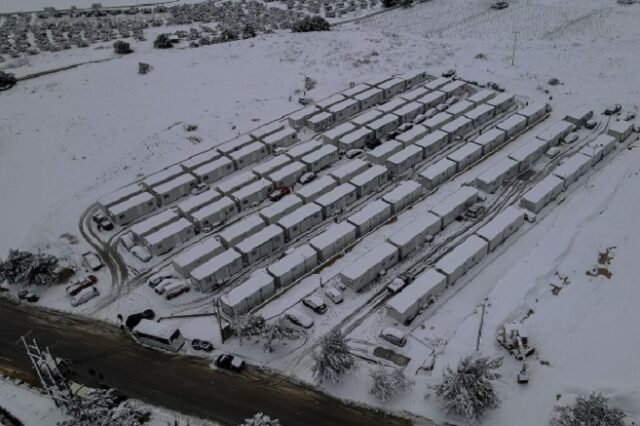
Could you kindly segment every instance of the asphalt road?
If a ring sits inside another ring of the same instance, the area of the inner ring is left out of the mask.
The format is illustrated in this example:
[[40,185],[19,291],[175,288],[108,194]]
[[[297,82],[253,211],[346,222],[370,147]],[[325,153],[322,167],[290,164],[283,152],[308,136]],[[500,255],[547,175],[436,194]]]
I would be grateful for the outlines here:
[[119,329],[99,322],[39,309],[0,298],[0,369],[19,375],[34,377],[19,336],[35,337],[40,345],[49,347],[54,356],[69,359],[74,363],[72,379],[87,386],[97,386],[101,374],[105,384],[119,389],[128,396],[191,415],[212,420],[225,425],[235,425],[259,411],[280,419],[284,426],[314,425],[410,425],[410,421],[363,408],[349,406],[309,387],[292,383],[282,376],[266,374],[251,367],[241,374],[212,369],[203,359],[169,354],[149,349],[138,345]]

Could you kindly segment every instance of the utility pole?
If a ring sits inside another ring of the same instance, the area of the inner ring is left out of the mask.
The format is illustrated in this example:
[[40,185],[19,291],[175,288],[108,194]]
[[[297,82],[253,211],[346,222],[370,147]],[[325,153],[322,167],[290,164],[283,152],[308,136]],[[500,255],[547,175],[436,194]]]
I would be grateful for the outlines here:
[[518,31],[514,31],[514,42],[513,46],[512,57],[511,66],[514,66],[515,64],[515,58],[517,46],[517,39]]
[[219,299],[220,298],[216,299],[216,315],[219,328],[219,330],[221,338],[221,342],[224,343],[225,338],[224,337],[222,326],[220,310],[220,304]]

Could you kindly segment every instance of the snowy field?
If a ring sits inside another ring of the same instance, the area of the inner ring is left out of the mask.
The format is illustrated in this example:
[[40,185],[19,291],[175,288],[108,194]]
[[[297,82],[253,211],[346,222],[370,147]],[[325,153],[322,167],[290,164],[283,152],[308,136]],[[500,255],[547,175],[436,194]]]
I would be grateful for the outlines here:
[[[73,6],[80,8],[89,8],[96,3],[100,3],[104,7],[119,7],[148,5],[177,3],[179,0],[103,0],[99,1],[87,0],[3,0],[0,4],[0,13],[20,12],[29,11],[35,11],[42,10],[47,7],[54,7],[57,9],[68,9]],[[186,1],[180,1],[183,3]]]
[[[60,238],[65,232],[79,237],[79,216],[100,197],[136,179],[298,109],[291,99],[307,74],[319,82],[308,95],[318,99],[348,87],[350,83],[412,70],[425,70],[435,75],[452,67],[466,80],[495,81],[526,100],[547,101],[555,108],[551,117],[535,129],[539,131],[578,107],[592,108],[599,120],[606,104],[621,103],[626,111],[638,111],[639,85],[640,5],[624,7],[612,1],[518,0],[502,11],[489,10],[487,1],[470,4],[462,0],[433,0],[409,9],[389,12],[361,22],[337,27],[328,33],[296,34],[281,32],[252,39],[197,49],[153,50],[150,42],[134,43],[135,54],[23,82],[0,96],[0,175],[4,209],[0,224],[0,257],[11,248],[39,248],[76,257],[90,248],[81,239],[77,245]],[[370,363],[358,360],[358,369],[337,386],[325,386],[325,390],[340,397],[400,411],[406,410],[437,421],[460,422],[443,413],[428,387],[438,380],[444,367],[475,351],[482,303],[486,304],[480,351],[486,354],[506,356],[500,392],[504,399],[502,407],[489,415],[484,424],[535,426],[545,424],[555,403],[566,404],[576,395],[599,390],[633,419],[640,422],[640,360],[630,355],[640,351],[636,328],[640,319],[636,306],[640,291],[634,284],[640,238],[635,216],[640,207],[638,142],[619,150],[572,185],[561,203],[551,203],[533,224],[527,224],[458,282],[449,298],[424,312],[407,329],[411,334],[406,348],[392,348],[412,358],[405,371],[417,383],[411,392],[382,406],[368,395]],[[369,297],[348,297],[343,304],[328,311],[305,338],[265,356],[260,345],[230,341],[223,348],[303,380],[311,380],[309,353],[298,347],[316,340],[342,316]],[[432,205],[517,147],[517,142],[443,187],[430,199],[416,205],[401,222],[384,226],[354,247],[352,252],[320,273],[323,283]],[[525,322],[538,353],[531,363],[531,381],[525,388],[515,383],[520,364],[495,344],[495,333],[506,320],[521,320]],[[179,310],[145,288],[137,288],[95,313],[96,305],[86,304],[80,312],[114,322],[116,312],[152,307],[166,311],[195,310],[187,303]],[[114,57],[110,49],[87,48],[33,57],[29,65],[11,70],[18,75],[93,59]],[[319,276],[311,276],[260,310],[267,317],[278,315],[318,288]],[[350,340],[379,344],[378,331],[389,319],[378,309],[349,334]],[[214,318],[177,321],[186,337],[219,340]],[[585,275],[597,264],[598,254],[613,246],[609,277]],[[45,305],[72,311],[61,288],[40,294]],[[437,342],[438,355],[432,374],[414,374],[430,353],[423,342]],[[190,143],[182,123],[197,123],[201,144]],[[149,62],[155,69],[145,77],[136,74],[137,62]],[[109,294],[107,273],[100,273],[98,287],[105,297]],[[559,285],[557,274],[569,279],[555,295],[550,284]],[[562,83],[552,87],[546,82],[554,76]],[[2,402],[17,390],[4,390]],[[206,299],[199,311],[211,310]],[[188,302],[199,297],[191,292]]]

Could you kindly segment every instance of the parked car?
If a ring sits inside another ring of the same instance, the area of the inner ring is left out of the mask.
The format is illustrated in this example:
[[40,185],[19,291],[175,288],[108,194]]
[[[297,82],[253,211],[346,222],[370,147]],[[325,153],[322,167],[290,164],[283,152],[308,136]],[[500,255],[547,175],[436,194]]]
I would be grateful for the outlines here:
[[166,275],[162,274],[164,275],[157,275],[153,276],[148,280],[148,284],[150,288],[154,288],[158,286],[161,282],[167,279],[177,278],[176,277],[172,275]]
[[208,185],[207,185],[203,183],[199,183],[194,187],[193,187],[191,191],[190,190],[191,195],[198,195],[202,193],[207,191],[209,189]]
[[211,342],[205,340],[197,339],[193,339],[191,343],[192,348],[197,351],[201,350],[206,352],[210,352],[213,350],[213,346]]
[[424,115],[425,115],[426,119],[429,119],[436,115],[438,112],[437,108],[432,108],[428,110],[427,110]]
[[604,111],[604,115],[612,115],[617,113],[621,111],[622,107],[620,104],[616,104],[607,106]]
[[71,296],[76,296],[80,291],[93,285],[97,282],[97,278],[93,275],[87,275],[84,279],[75,283],[71,285],[66,288],[67,293]]
[[178,280],[174,279],[166,279],[157,284],[154,289],[155,293],[160,295],[165,293],[165,290],[166,292],[170,286],[171,290],[173,288],[177,288],[177,286],[182,283]]
[[301,184],[306,184],[312,181],[316,178],[316,174],[312,172],[307,172],[300,177],[298,181]]
[[554,158],[562,152],[562,150],[558,147],[551,147],[553,148],[549,148],[545,153],[546,156],[550,158]]
[[98,224],[98,229],[105,231],[110,231],[114,229],[114,225],[113,224],[107,217],[103,217],[101,221]]
[[165,296],[167,300],[171,300],[180,296],[181,295],[190,291],[190,286],[189,286],[185,284],[180,284],[178,287],[169,289],[166,290],[166,296]]
[[303,305],[311,309],[318,314],[322,314],[326,312],[327,306],[320,296],[310,296],[302,300]]
[[564,138],[564,142],[567,144],[571,144],[577,141],[579,138],[578,134],[574,132],[571,133],[570,133]]
[[83,304],[96,297],[100,294],[98,290],[94,287],[90,287],[83,290],[76,296],[71,298],[71,306],[76,307]]
[[418,124],[424,122],[426,119],[427,118],[425,114],[420,114],[416,116],[413,121],[414,124]]
[[406,337],[404,333],[397,329],[392,327],[388,327],[383,329],[380,335],[383,339],[397,346],[403,347],[406,343]]
[[438,104],[436,107],[437,112],[441,112],[445,111],[449,108],[449,104],[445,103],[440,103],[442,104]]
[[475,204],[471,206],[466,210],[465,215],[470,218],[474,218],[474,219],[480,216],[485,210],[485,206],[481,204]]
[[585,125],[586,128],[589,129],[594,129],[598,124],[599,123],[595,120],[588,120]]
[[454,69],[450,69],[442,73],[442,77],[448,78],[452,77],[456,74],[456,70]]
[[30,302],[36,302],[39,300],[39,296],[38,296],[34,293],[27,290],[21,290],[17,295],[20,300],[24,300]]
[[288,150],[286,148],[280,147],[276,147],[275,149],[274,147],[273,154],[275,156],[277,156],[285,154]]
[[215,365],[220,368],[226,369],[231,371],[235,371],[239,372],[243,369],[245,364],[243,360],[235,356],[228,354],[220,354],[215,361]]
[[127,251],[131,251],[131,249],[135,246],[135,242],[133,238],[132,232],[128,232],[120,237],[120,242]]
[[359,156],[360,155],[365,151],[361,149],[352,149],[346,152],[346,156],[348,159],[352,159]]
[[274,202],[278,201],[284,197],[284,196],[289,194],[292,192],[291,191],[290,187],[282,187],[275,190],[269,194],[269,199]]
[[403,133],[413,128],[414,124],[410,122],[409,122],[401,125],[398,129],[399,133]]
[[330,287],[325,290],[325,294],[333,303],[338,304],[342,302],[343,300],[343,296],[342,292],[334,287]]
[[499,10],[507,8],[509,6],[507,2],[503,1],[498,1],[493,3],[492,3],[490,7],[493,9]]
[[135,245],[137,246],[132,247],[131,252],[133,255],[141,261],[145,263],[149,261],[152,257],[151,253],[145,248],[141,246]]
[[285,318],[294,324],[302,327],[307,329],[312,327],[314,323],[313,319],[301,312],[297,310],[291,310],[285,314]]
[[525,220],[531,223],[532,223],[536,222],[537,218],[536,214],[535,214],[531,212],[525,211]]
[[106,217],[106,216],[100,212],[98,212],[92,216],[92,219],[95,224],[99,226],[102,220],[107,218]]
[[634,119],[635,119],[636,115],[634,112],[630,111],[628,112],[627,112],[624,118],[624,121],[630,121]]
[[99,257],[95,253],[91,252],[86,252],[82,254],[82,256],[84,261],[87,265],[92,271],[96,271],[100,269],[104,266],[102,262]]
[[412,275],[407,273],[408,274],[401,274],[394,278],[391,283],[387,285],[387,289],[393,294],[400,292],[403,288],[410,284],[416,278]]

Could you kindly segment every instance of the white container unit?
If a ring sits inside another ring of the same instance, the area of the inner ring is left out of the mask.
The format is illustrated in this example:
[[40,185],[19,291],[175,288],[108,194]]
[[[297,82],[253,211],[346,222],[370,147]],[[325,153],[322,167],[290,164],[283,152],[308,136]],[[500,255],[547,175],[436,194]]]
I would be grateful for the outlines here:
[[401,98],[394,98],[382,104],[377,106],[376,109],[386,114],[390,113],[402,107],[407,104],[407,101]]
[[330,145],[324,145],[319,149],[302,157],[301,162],[306,165],[308,170],[312,172],[317,172],[331,165],[339,159],[338,149],[334,146]]
[[357,191],[355,186],[349,183],[344,183],[315,200],[315,203],[321,206],[322,208],[323,215],[325,219],[333,215],[338,213],[358,199]]
[[424,87],[420,86],[406,92],[401,95],[400,98],[401,98],[408,102],[414,101],[424,96],[429,93],[429,90]]
[[381,199],[391,205],[392,211],[393,214],[397,214],[415,203],[422,194],[422,187],[419,183],[412,180],[408,180],[401,183],[391,191],[384,195]]
[[314,115],[318,114],[321,110],[320,108],[314,105],[310,105],[300,110],[296,111],[292,113],[287,117],[289,125],[297,129],[303,128],[308,119]]
[[438,90],[444,93],[447,97],[459,95],[463,93],[466,87],[466,82],[460,80],[456,80],[448,83],[443,86],[441,86]]
[[447,285],[451,286],[469,270],[483,259],[488,253],[488,243],[483,239],[476,235],[472,235],[463,242],[457,246],[438,261],[435,266],[436,270],[447,276]]
[[249,135],[244,135],[236,138],[232,140],[222,144],[216,147],[217,151],[226,156],[233,152],[238,150],[256,141]]
[[221,310],[232,319],[246,314],[254,308],[262,303],[270,297],[275,294],[275,283],[274,278],[265,272],[261,271],[252,276],[244,282],[219,298],[220,306]]
[[235,171],[235,166],[232,160],[226,157],[222,157],[210,162],[202,165],[192,170],[192,172],[198,179],[201,183],[212,183],[230,174]]
[[365,91],[369,89],[371,87],[368,85],[363,83],[359,83],[350,88],[343,91],[342,94],[343,96],[352,98],[356,95]]
[[579,108],[574,110],[565,116],[564,120],[573,124],[578,127],[580,127],[587,123],[593,116],[593,110],[590,110],[582,108]]
[[193,270],[207,261],[221,253],[225,250],[224,246],[217,240],[213,238],[207,238],[184,251],[173,259],[172,264],[175,271],[183,278],[188,278]]
[[499,187],[515,178],[518,172],[518,162],[510,158],[504,158],[495,163],[492,167],[483,172],[475,179],[474,184],[478,189],[488,193],[494,193]]
[[327,131],[322,134],[322,138],[325,143],[331,144],[337,146],[339,139],[343,136],[355,130],[357,126],[351,122],[345,122]]
[[174,179],[179,176],[184,174],[183,168],[179,165],[172,165],[143,179],[142,184],[147,188],[152,188]]
[[441,112],[423,122],[422,125],[427,128],[431,132],[439,129],[454,119],[454,116],[446,112]]
[[506,138],[509,139],[513,137],[523,131],[527,126],[527,117],[517,114],[515,114],[502,121],[496,125],[496,128],[502,130],[506,133]]
[[415,125],[409,130],[395,137],[394,139],[399,142],[405,147],[411,144],[420,139],[429,133],[428,129],[421,125]]
[[108,207],[118,204],[144,192],[145,188],[139,184],[135,183],[105,195],[99,199],[98,203],[105,213],[106,213]]
[[361,173],[366,170],[370,166],[367,162],[361,159],[353,159],[332,171],[328,173],[332,177],[340,184],[350,181],[353,177]]
[[274,279],[276,287],[279,288],[290,285],[314,269],[318,263],[318,257],[317,253],[308,243],[298,247],[290,253],[267,267],[267,271]]
[[488,89],[482,89],[467,98],[467,100],[473,103],[477,106],[487,101],[492,98],[496,95],[496,92],[492,90]]
[[317,140],[310,140],[312,141],[302,143],[297,145],[286,152],[285,156],[289,157],[294,161],[300,160],[304,156],[313,152],[319,149],[324,146],[323,143]]
[[267,179],[271,180],[276,188],[287,187],[294,185],[297,181],[303,174],[307,172],[307,166],[301,162],[296,161],[287,165],[267,176]]
[[529,127],[533,125],[542,119],[547,113],[549,108],[548,104],[544,103],[533,103],[518,111],[517,114],[523,116],[527,119],[527,126]]
[[242,271],[244,266],[241,254],[233,249],[228,249],[208,260],[194,269],[190,273],[192,285],[200,292],[207,292],[226,283],[233,277]]
[[241,220],[227,227],[220,232],[218,237],[220,241],[226,248],[230,248],[246,238],[247,237],[261,230],[266,226],[264,221],[257,213],[244,218]]
[[424,112],[424,104],[417,102],[413,101],[409,103],[394,111],[393,114],[398,116],[401,123],[406,123],[411,121],[420,114]]
[[580,149],[579,153],[580,152],[587,156],[591,157],[591,165],[594,165],[602,159],[606,155],[614,149],[617,140],[613,136],[607,135],[599,135],[596,139]]
[[331,106],[326,110],[330,113],[334,115],[336,123],[339,123],[350,118],[352,116],[360,112],[360,101],[353,99],[346,99],[336,104]]
[[374,132],[367,127],[362,127],[341,137],[338,141],[338,147],[341,152],[346,152],[353,149],[363,148],[367,142],[374,139]]
[[391,205],[381,200],[377,200],[368,204],[361,210],[347,218],[348,222],[355,226],[358,238],[362,237],[372,230],[384,223],[390,218],[392,213],[391,209]]
[[387,114],[372,122],[365,126],[370,129],[373,133],[373,139],[380,139],[397,129],[399,127],[400,123],[398,116],[391,114]]
[[537,139],[542,140],[546,142],[546,148],[557,145],[570,133],[574,130],[575,126],[573,124],[563,120],[561,120],[547,128],[542,132],[536,136]]
[[290,241],[305,233],[309,230],[323,221],[322,207],[314,203],[310,203],[302,206],[280,219],[277,223],[284,231],[286,241]]
[[324,262],[330,259],[334,256],[339,253],[356,240],[356,227],[345,221],[336,224],[333,224],[320,234],[310,240],[310,244],[317,252],[320,260]]
[[383,143],[372,150],[367,152],[366,156],[369,161],[376,164],[384,165],[389,157],[390,157],[403,149],[403,144],[400,142],[394,140]]
[[196,178],[189,174],[183,174],[171,180],[156,186],[151,189],[151,192],[154,193],[162,205],[166,205],[190,193],[191,189],[195,186],[197,182]]
[[396,77],[393,78],[382,83],[376,86],[383,90],[383,98],[386,99],[391,99],[391,98],[404,90],[406,86],[406,80]]
[[148,192],[143,192],[118,203],[110,206],[106,210],[107,214],[115,224],[121,226],[126,224],[137,218],[145,215],[153,211],[159,207],[158,199]]
[[236,249],[242,254],[242,258],[245,265],[251,265],[273,254],[284,246],[284,232],[282,228],[276,225],[269,225],[260,231],[245,239],[236,245]]
[[434,189],[451,178],[456,174],[457,163],[447,158],[443,158],[430,166],[420,173],[418,177],[419,181],[425,189],[430,190]]
[[300,198],[294,195],[289,195],[277,202],[260,210],[259,214],[267,224],[274,224],[282,217],[302,206],[303,202]]
[[482,157],[482,147],[472,142],[470,142],[465,144],[461,147],[455,151],[447,155],[447,158],[456,163],[456,172],[458,173],[464,170],[477,161]]
[[361,114],[353,118],[350,122],[356,126],[359,127],[365,126],[367,124],[374,121],[379,118],[385,114],[377,109],[372,109]]
[[423,104],[425,111],[435,107],[446,99],[446,95],[442,92],[438,91],[433,91],[417,99],[416,101]]
[[266,143],[265,138],[272,135],[284,130],[286,126],[286,123],[282,121],[274,121],[276,122],[269,123],[258,128],[252,131],[251,131],[250,135],[256,140],[261,140]]
[[489,105],[495,107],[496,114],[498,114],[505,111],[512,106],[515,102],[515,95],[508,93],[504,92],[498,94],[485,102]]
[[560,178],[564,181],[564,188],[566,188],[574,182],[578,180],[582,175],[588,171],[591,166],[591,157],[578,152],[567,159],[553,170],[552,174]]
[[452,81],[448,78],[443,77],[439,77],[435,79],[430,81],[423,85],[427,88],[432,91],[439,89]]
[[466,113],[474,108],[475,104],[466,100],[463,100],[456,102],[447,109],[447,112],[457,117],[462,116]]
[[328,110],[331,106],[335,105],[345,100],[347,98],[341,94],[334,94],[329,97],[316,102],[315,105],[324,110]]
[[178,203],[176,207],[182,215],[187,216],[206,205],[210,204],[222,198],[223,196],[220,192],[214,189],[210,189],[208,190]]
[[167,252],[187,241],[195,235],[195,229],[192,223],[182,217],[180,219],[165,226],[154,232],[143,237],[144,243],[155,256],[157,256]]
[[537,184],[521,197],[520,206],[534,213],[538,213],[543,208],[552,201],[563,191],[564,185],[564,181],[556,176],[550,174]]
[[476,231],[476,235],[484,239],[488,244],[488,248],[489,252],[493,251],[511,235],[517,231],[524,223],[525,218],[525,214],[523,210],[514,206],[510,206],[497,215],[486,224]]
[[464,186],[442,201],[436,206],[431,209],[430,212],[442,218],[443,223],[442,224],[443,228],[454,221],[459,216],[463,214],[466,209],[478,200],[478,191],[474,188]]
[[251,164],[255,163],[265,158],[269,154],[269,150],[267,146],[261,142],[255,142],[229,154],[229,156],[234,163],[237,170]]
[[217,224],[225,222],[230,217],[238,213],[238,208],[235,202],[230,198],[225,196],[219,200],[203,207],[191,214],[191,219],[196,225],[196,226],[200,232],[205,228],[211,227]]
[[273,151],[274,148],[281,147],[285,147],[294,144],[298,139],[297,133],[294,128],[286,127],[281,130],[269,135],[262,138],[262,141],[268,146],[270,151]]
[[479,104],[472,109],[463,114],[472,121],[474,127],[478,127],[485,123],[489,120],[494,116],[494,107],[486,104]]
[[379,165],[374,165],[360,174],[352,178],[350,182],[357,190],[358,198],[362,197],[367,194],[376,190],[388,181],[388,171],[386,167]]
[[484,156],[488,155],[492,151],[505,143],[507,139],[506,134],[504,131],[496,128],[492,128],[473,139],[473,143],[481,146],[483,155]]
[[391,174],[396,176],[412,168],[423,160],[423,151],[421,147],[414,145],[410,145],[387,159],[386,166]]
[[386,306],[387,314],[393,319],[403,324],[413,319],[419,313],[420,309],[433,302],[434,299],[445,290],[447,282],[447,277],[434,269],[430,269],[417,277],[413,282],[399,293],[389,300]]
[[193,156],[189,158],[181,163],[182,168],[186,171],[192,171],[198,167],[207,163],[209,163],[221,157],[221,154],[217,150],[213,149]]
[[448,143],[450,135],[440,130],[436,130],[428,134],[414,143],[417,146],[421,147],[423,151],[424,159],[429,157],[440,150]]
[[296,192],[296,196],[298,196],[305,204],[313,201],[322,195],[328,192],[337,187],[337,183],[335,179],[328,175],[324,175],[315,181],[305,185]]
[[398,76],[406,82],[406,88],[408,89],[420,84],[426,81],[429,77],[427,73],[423,71],[411,71]]
[[387,238],[387,241],[397,247],[399,251],[400,258],[404,258],[414,252],[418,247],[424,243],[428,235],[434,235],[441,231],[441,218],[431,213],[425,213],[403,228],[395,234]]
[[508,158],[510,158],[518,162],[518,173],[525,171],[527,169],[544,154],[548,147],[547,141],[535,138],[530,138],[525,141],[524,145],[509,154]]
[[271,159],[256,166],[252,170],[255,174],[261,177],[265,177],[288,164],[292,162],[291,158],[286,155],[279,155],[281,156],[276,156]]
[[370,283],[382,273],[397,263],[399,259],[397,248],[391,244],[385,242],[377,245],[377,246],[358,259],[353,263],[344,268],[340,274],[341,281],[347,286],[356,292],[360,290]]
[[251,171],[244,171],[233,176],[221,182],[216,185],[216,189],[220,192],[228,196],[229,195],[243,187],[248,185],[253,182],[257,181],[259,177]]
[[621,142],[628,138],[633,130],[633,123],[625,121],[617,121],[610,124],[607,131],[607,135],[612,136]]
[[446,124],[441,127],[442,131],[450,135],[449,139],[453,140],[462,136],[473,129],[473,122],[468,118],[463,116],[457,118]]
[[177,221],[180,217],[172,210],[169,209],[149,217],[131,226],[130,228],[134,241],[141,244],[143,237],[152,233],[158,230],[169,223]]
[[376,88],[371,88],[354,96],[354,98],[359,102],[361,111],[368,109],[377,104],[381,103],[384,99],[384,93],[382,89]]
[[311,129],[316,132],[321,132],[335,123],[335,117],[331,113],[324,111],[319,113],[312,116],[307,119],[307,126]]

